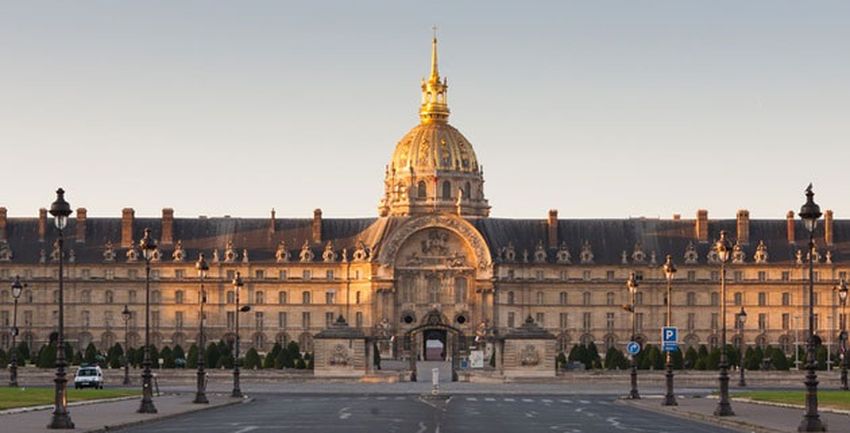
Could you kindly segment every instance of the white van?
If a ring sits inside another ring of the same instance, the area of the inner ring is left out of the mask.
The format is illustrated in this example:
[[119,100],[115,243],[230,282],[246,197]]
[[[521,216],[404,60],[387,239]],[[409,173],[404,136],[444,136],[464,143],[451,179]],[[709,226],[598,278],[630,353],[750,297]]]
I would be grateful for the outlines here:
[[87,387],[92,387],[98,389],[103,389],[103,376],[102,369],[98,366],[82,366],[77,369],[74,381],[74,385],[76,389]]

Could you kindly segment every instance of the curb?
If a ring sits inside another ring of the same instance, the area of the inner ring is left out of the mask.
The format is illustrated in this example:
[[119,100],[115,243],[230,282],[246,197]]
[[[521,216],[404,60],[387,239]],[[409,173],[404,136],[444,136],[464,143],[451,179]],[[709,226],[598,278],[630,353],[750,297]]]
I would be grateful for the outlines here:
[[[66,405],[69,407],[74,407],[85,406],[95,404],[108,403],[128,400],[139,399],[140,395],[134,396],[116,397],[110,398],[86,400],[69,403]],[[53,409],[55,405],[49,404],[51,405],[28,406],[8,409],[0,411],[0,416],[7,415],[12,415],[37,411]]]
[[[741,397],[734,397],[730,400],[740,402],[760,405],[794,409],[805,411],[806,409],[805,405],[800,405],[785,403],[781,403],[757,400]],[[850,415],[850,410],[832,408],[819,406],[818,408],[818,412],[831,413],[842,415]]]
[[107,425],[100,427],[83,431],[83,433],[107,433],[117,429],[121,429],[174,418],[179,416],[196,413],[232,406],[238,404],[246,404],[252,402],[254,399],[246,396],[241,400],[228,401],[218,405],[210,406],[204,406],[194,409],[177,413],[155,417],[147,419]]
[[680,410],[675,407],[668,409],[664,409],[660,406],[656,408],[631,403],[626,399],[615,400],[615,404],[623,404],[641,410],[649,411],[682,419],[686,419],[700,422],[707,425],[718,426],[732,429],[746,433],[786,433],[780,430],[776,430],[759,425],[749,423],[744,421],[722,418],[714,416],[709,416],[698,413]]

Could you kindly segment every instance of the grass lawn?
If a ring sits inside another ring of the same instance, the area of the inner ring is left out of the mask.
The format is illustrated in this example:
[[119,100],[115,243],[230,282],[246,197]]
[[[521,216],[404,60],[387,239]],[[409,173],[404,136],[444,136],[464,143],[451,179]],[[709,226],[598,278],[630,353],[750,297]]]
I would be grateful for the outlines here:
[[[748,398],[753,400],[780,403],[804,405],[805,401],[805,391],[801,390],[796,390],[792,391],[758,391],[733,393],[733,397],[737,397]],[[850,392],[837,390],[819,390],[818,395],[818,401],[820,406],[833,408],[850,410]]]
[[[54,390],[52,387],[48,388],[11,388],[5,387],[0,389],[0,410],[20,407],[44,405],[49,405],[53,403]],[[120,397],[135,395],[140,395],[139,390],[135,389],[121,389],[123,388],[98,390],[96,389],[85,389],[77,390],[72,388],[67,389],[68,402]]]

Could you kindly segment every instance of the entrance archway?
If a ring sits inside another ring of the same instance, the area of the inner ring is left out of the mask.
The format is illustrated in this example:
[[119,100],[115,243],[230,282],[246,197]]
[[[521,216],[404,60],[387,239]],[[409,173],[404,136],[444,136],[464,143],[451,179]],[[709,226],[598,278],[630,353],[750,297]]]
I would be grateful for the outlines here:
[[446,330],[436,329],[428,329],[423,332],[423,360],[428,361],[446,361],[446,352],[448,332]]
[[458,381],[457,372],[459,361],[460,341],[465,338],[463,332],[459,329],[447,324],[441,312],[435,309],[427,313],[418,326],[408,330],[404,335],[405,340],[410,342],[410,357],[411,381],[417,381],[417,371],[421,369],[437,368],[446,373],[452,381]]

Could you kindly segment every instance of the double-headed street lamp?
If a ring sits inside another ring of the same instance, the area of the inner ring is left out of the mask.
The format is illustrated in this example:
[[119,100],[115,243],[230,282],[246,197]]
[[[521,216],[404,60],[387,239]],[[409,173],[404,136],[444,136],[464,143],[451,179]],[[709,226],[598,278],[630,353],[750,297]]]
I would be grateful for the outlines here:
[[197,363],[197,378],[196,395],[193,402],[199,404],[205,404],[209,403],[205,393],[206,381],[206,374],[204,369],[205,359],[205,344],[204,323],[205,319],[204,314],[204,305],[206,302],[206,296],[204,284],[205,279],[209,270],[209,266],[205,259],[204,254],[201,253],[196,263],[196,267],[200,281],[199,302],[200,306],[199,317],[199,332],[198,343],[199,349]]
[[721,231],[720,238],[715,244],[714,248],[721,266],[720,278],[721,280],[721,310],[720,319],[722,323],[721,332],[721,353],[719,367],[719,378],[718,376],[720,396],[717,407],[713,413],[717,416],[730,416],[734,415],[730,403],[728,387],[729,383],[727,351],[726,344],[726,332],[727,328],[726,321],[726,264],[730,258],[731,254],[732,246],[727,237],[726,231]]
[[745,348],[744,337],[744,329],[747,318],[747,314],[743,306],[742,306],[740,310],[736,315],[736,322],[738,326],[740,339],[739,344],[739,357],[738,361],[739,365],[739,373],[740,373],[738,385],[740,387],[746,387],[744,360],[744,352]]
[[17,355],[16,338],[19,332],[17,325],[17,312],[18,300],[22,293],[23,289],[26,285],[21,283],[19,276],[16,276],[11,286],[11,292],[14,300],[13,313],[12,339],[11,354],[10,377],[9,387],[18,387],[17,374]]
[[143,395],[138,413],[158,413],[153,401],[152,378],[150,352],[150,264],[157,246],[156,242],[151,236],[151,230],[147,227],[144,231],[144,235],[140,242],[139,247],[142,251],[145,263],[145,340],[142,377]]
[[[667,289],[666,302],[667,306],[666,327],[672,327],[672,282],[677,270],[672,260],[672,256],[667,254],[665,263],[663,269],[667,282]],[[667,406],[678,406],[674,393],[673,384],[674,378],[672,358],[672,351],[666,350],[666,393],[662,405]]]
[[60,187],[56,192],[57,198],[51,205],[49,212],[54,218],[54,224],[58,231],[57,243],[59,268],[58,283],[59,288],[58,325],[56,360],[56,372],[54,392],[54,408],[51,421],[47,428],[52,429],[74,429],[74,424],[67,409],[66,376],[66,366],[64,340],[64,238],[63,231],[67,225],[71,209],[70,205],[64,198],[64,190]]
[[848,293],[848,287],[846,281],[842,278],[837,289],[842,310],[841,315],[840,326],[841,328],[839,337],[841,358],[841,374],[840,378],[841,382],[841,389],[847,392],[848,388],[847,366],[848,359],[847,348],[847,342],[848,336],[846,328],[846,323],[847,319],[846,312],[846,308]]
[[240,272],[236,272],[232,284],[234,288],[235,296],[235,331],[234,354],[233,381],[233,388],[231,396],[237,398],[242,398],[243,396],[240,385],[239,349],[240,345],[239,316],[240,312],[246,312],[250,311],[250,306],[247,305],[240,307],[240,292],[244,284]]
[[127,304],[125,304],[121,314],[124,325],[125,346],[124,349],[124,374],[123,385],[130,385],[131,383],[129,373],[129,322],[132,313],[130,311]]
[[[630,294],[630,304],[625,305],[623,306],[625,310],[631,313],[632,317],[632,333],[630,341],[633,342],[637,342],[636,304],[636,295],[639,285],[639,277],[633,272],[631,272],[626,284]],[[631,387],[629,395],[629,399],[641,399],[638,390],[636,357],[633,353],[630,358],[630,379]]]
[[815,352],[816,348],[814,302],[814,263],[815,247],[814,234],[819,219],[822,215],[820,208],[813,200],[814,194],[810,183],[806,190],[807,201],[801,208],[799,215],[803,221],[806,229],[809,233],[809,324],[806,344],[807,348],[806,359],[806,367],[807,371],[805,379],[806,391],[806,411],[798,428],[799,432],[816,432],[825,431],[825,427],[818,414],[818,406],[817,389],[818,383],[816,370],[817,366]]

